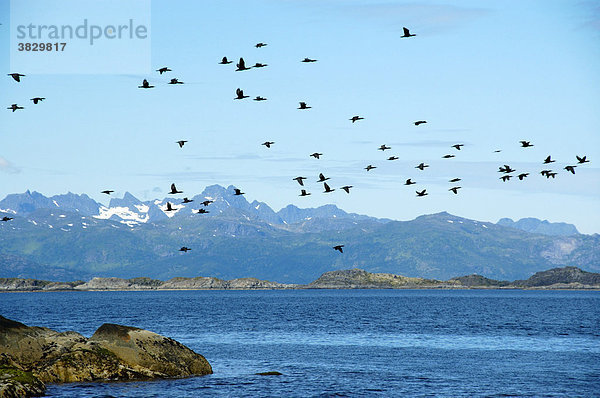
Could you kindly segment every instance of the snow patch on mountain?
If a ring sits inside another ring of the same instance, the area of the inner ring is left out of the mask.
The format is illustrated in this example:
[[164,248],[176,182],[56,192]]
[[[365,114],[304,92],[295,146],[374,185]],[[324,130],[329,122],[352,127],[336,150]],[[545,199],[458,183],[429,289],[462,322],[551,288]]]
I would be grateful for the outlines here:
[[99,219],[110,219],[114,217],[117,217],[121,219],[123,223],[129,223],[133,222],[138,223],[146,223],[149,219],[147,213],[143,214],[138,213],[133,211],[127,207],[120,207],[122,206],[108,208],[103,206],[100,209],[100,214],[92,217]]

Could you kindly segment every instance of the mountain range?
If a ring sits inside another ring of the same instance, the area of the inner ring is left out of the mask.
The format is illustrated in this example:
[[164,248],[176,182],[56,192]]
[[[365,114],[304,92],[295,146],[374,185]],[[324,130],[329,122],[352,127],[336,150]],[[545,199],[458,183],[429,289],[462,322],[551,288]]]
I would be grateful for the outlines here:
[[[234,187],[212,185],[185,205],[179,196],[160,200],[141,201],[127,192],[123,198],[112,198],[106,207],[84,194],[67,194],[47,197],[35,191],[9,195],[0,202],[0,215],[15,218],[0,224],[0,276],[57,280],[89,279],[93,277],[114,277],[129,278],[140,276],[162,279],[177,277],[209,276],[224,279],[251,277],[287,283],[308,283],[328,271],[362,267],[366,271],[399,274],[414,277],[443,279],[475,273],[499,280],[526,279],[535,273],[552,267],[575,266],[591,272],[600,272],[600,235],[564,234],[546,234],[527,232],[514,225],[509,226],[461,218],[444,212],[401,222],[348,213],[333,205],[304,209],[290,205],[276,212],[263,202],[249,202],[242,196],[234,196]],[[335,252],[331,246],[344,244],[344,253]],[[186,253],[178,251],[181,246],[192,248]],[[199,208],[207,209],[208,214],[197,214]],[[200,203],[206,200],[214,201],[205,207]],[[167,211],[167,201],[171,203],[174,211]],[[554,224],[547,223],[549,232]]]

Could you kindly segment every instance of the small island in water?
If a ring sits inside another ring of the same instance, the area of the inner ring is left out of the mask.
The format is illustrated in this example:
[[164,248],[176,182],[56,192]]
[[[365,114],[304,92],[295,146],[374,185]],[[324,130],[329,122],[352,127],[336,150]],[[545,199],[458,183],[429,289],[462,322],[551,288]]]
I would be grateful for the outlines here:
[[452,278],[446,281],[404,276],[387,273],[372,273],[357,268],[346,270],[338,270],[326,272],[310,284],[286,284],[250,278],[241,278],[230,280],[224,280],[213,277],[195,277],[191,278],[177,277],[164,281],[143,277],[127,279],[113,277],[103,278],[97,277],[87,281],[60,282],[20,278],[0,278],[0,292],[51,291],[104,291],[127,290],[252,290],[295,289],[600,289],[600,273],[587,272],[572,266],[537,272],[526,280],[500,281],[475,274]]

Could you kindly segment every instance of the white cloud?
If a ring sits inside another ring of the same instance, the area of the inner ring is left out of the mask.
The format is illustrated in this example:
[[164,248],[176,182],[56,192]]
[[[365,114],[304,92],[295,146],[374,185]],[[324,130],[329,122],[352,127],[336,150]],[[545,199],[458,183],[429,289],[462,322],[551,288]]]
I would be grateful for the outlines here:
[[11,174],[16,174],[21,172],[20,168],[16,166],[6,159],[0,156],[0,171],[3,172]]

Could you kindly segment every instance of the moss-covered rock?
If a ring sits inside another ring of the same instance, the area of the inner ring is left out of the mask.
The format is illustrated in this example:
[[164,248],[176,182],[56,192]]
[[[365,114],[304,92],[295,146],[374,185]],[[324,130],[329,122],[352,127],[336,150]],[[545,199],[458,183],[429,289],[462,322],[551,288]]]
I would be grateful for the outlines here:
[[0,354],[0,398],[26,397],[43,396],[46,388],[44,383],[40,380],[31,372],[27,372],[22,369],[5,354]]
[[0,316],[0,365],[4,371],[0,376],[4,381],[0,385],[6,387],[6,398],[18,394],[25,385],[31,385],[35,394],[44,383],[93,381],[110,380],[138,380],[173,377],[182,377],[211,374],[213,369],[204,357],[174,340],[143,329],[113,324],[103,324],[89,340],[77,332],[70,331],[61,333],[47,328],[27,326],[21,323]]

